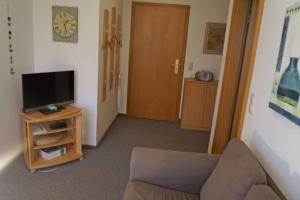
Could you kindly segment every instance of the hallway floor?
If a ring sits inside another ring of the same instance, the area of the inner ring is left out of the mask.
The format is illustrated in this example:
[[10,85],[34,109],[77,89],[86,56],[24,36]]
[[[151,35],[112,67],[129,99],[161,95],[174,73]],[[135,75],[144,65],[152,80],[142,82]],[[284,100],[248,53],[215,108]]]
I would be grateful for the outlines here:
[[131,152],[133,147],[137,146],[166,149],[196,152],[206,152],[208,145],[209,137],[209,133],[181,129],[178,122],[167,122],[129,118],[125,116],[119,116],[111,127],[103,141],[97,150],[84,150],[84,161],[76,161],[62,166],[58,166],[56,170],[51,172],[39,172],[31,174],[26,167],[22,156],[20,156],[8,167],[0,173],[0,199],[7,200],[80,200],[84,199],[95,200],[121,200],[129,177],[129,165]]

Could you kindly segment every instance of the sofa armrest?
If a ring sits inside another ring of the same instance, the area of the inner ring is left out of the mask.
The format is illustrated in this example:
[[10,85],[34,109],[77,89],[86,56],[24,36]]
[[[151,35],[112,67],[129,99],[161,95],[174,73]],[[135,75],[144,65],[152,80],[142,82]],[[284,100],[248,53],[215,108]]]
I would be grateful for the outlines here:
[[143,181],[152,184],[157,185],[184,192],[195,193],[199,193],[202,186],[206,181],[217,164],[220,156],[206,154],[174,151],[143,148],[137,147],[133,149],[133,151],[130,166],[130,180]]
[[255,185],[251,187],[251,188],[248,192],[244,200],[280,200],[279,196],[277,196],[277,195],[269,186],[265,185]]

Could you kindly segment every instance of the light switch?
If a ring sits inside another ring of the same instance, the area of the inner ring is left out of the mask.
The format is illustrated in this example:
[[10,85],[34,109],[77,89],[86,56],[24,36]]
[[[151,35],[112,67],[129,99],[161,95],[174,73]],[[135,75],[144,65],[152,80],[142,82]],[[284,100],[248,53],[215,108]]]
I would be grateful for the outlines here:
[[188,65],[188,70],[191,71],[193,70],[194,64],[193,62],[189,62]]
[[252,94],[251,95],[249,105],[249,112],[252,116],[254,113],[254,112],[256,101],[256,97],[254,93]]

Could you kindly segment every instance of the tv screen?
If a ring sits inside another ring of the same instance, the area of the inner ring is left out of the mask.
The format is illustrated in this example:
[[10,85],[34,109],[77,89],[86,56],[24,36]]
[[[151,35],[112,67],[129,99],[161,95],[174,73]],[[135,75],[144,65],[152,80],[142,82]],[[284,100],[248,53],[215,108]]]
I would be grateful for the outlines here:
[[39,109],[51,104],[64,105],[62,104],[74,103],[74,71],[65,71],[61,72],[40,73],[28,74],[22,74],[23,98],[23,108],[24,112],[27,112]]

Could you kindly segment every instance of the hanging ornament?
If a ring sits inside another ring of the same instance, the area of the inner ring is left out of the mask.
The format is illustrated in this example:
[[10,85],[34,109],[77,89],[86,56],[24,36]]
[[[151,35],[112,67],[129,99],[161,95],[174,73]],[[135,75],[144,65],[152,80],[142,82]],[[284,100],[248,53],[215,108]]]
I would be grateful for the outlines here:
[[9,56],[10,72],[11,75],[14,75],[15,74],[14,69],[14,60],[13,53],[14,51],[12,41],[13,36],[12,29],[12,19],[10,15],[10,9],[8,3],[7,6],[7,19],[8,31],[9,47],[8,45]]

